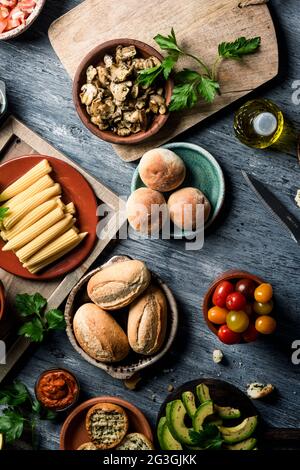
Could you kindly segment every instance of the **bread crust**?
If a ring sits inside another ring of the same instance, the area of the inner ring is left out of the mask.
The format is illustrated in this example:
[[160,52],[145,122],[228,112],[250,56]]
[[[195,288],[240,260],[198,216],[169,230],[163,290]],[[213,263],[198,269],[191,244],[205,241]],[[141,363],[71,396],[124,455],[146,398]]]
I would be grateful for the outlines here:
[[166,335],[167,321],[167,301],[165,296],[161,289],[152,285],[147,289],[143,295],[139,298],[130,306],[128,320],[127,333],[130,346],[135,352],[144,355],[151,355],[157,352],[162,346]]
[[[124,409],[118,405],[110,403],[100,403],[93,406],[88,412],[86,416],[86,429],[91,440],[94,445],[99,449],[110,449],[115,447],[120,444],[126,435],[128,431],[129,423],[128,417]],[[121,415],[124,422],[123,429],[118,430],[117,434],[111,443],[100,442],[100,439],[97,440],[93,434],[92,423],[92,417],[99,412],[103,412],[108,415],[111,414],[112,416],[116,413]]]
[[111,311],[119,309],[128,305],[144,291],[148,286],[151,279],[151,275],[144,262],[137,260],[130,260],[122,262],[115,263],[105,268],[92,276],[88,283],[87,289],[88,295],[93,302],[100,307],[105,310]]
[[107,363],[118,362],[124,359],[129,354],[129,345],[127,337],[125,333],[121,327],[111,315],[93,303],[88,303],[81,306],[77,311],[73,320],[73,327],[75,338],[83,350],[91,357],[98,361]]
[[167,204],[163,195],[158,191],[145,187],[141,187],[133,192],[128,199],[126,206],[126,209],[128,221],[134,230],[142,233],[153,234],[160,231],[167,218]]

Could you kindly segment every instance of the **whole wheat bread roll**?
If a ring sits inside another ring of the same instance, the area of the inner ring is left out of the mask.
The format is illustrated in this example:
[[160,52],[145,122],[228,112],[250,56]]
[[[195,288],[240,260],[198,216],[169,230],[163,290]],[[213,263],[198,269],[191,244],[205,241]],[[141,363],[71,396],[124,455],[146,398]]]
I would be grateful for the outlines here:
[[130,260],[122,262],[115,263],[105,268],[97,273],[89,280],[87,288],[88,295],[94,303],[105,310],[116,310],[126,306],[139,296],[149,286],[151,275],[145,264],[141,261],[137,260]]
[[130,346],[135,352],[144,355],[151,355],[157,352],[161,347],[165,339],[167,323],[167,301],[163,292],[157,286],[150,286],[143,295],[134,302],[130,307],[128,319],[127,333]]
[[129,352],[129,346],[127,337],[124,331],[111,315],[92,303],[88,303],[81,306],[77,311],[73,320],[73,330],[77,341],[83,350],[91,357],[101,362],[109,363],[118,362],[125,358]]
[[116,404],[108,403],[100,403],[93,406],[88,412],[86,418],[86,429],[93,444],[99,449],[105,450],[115,447],[122,442],[128,431],[129,423],[128,417],[124,409]]

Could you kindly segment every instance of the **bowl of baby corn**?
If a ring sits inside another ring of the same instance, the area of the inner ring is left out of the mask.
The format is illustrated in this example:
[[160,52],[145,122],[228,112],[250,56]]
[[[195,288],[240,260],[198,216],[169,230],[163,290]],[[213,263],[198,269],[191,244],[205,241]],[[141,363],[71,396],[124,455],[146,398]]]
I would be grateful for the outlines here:
[[10,160],[0,166],[0,219],[1,237],[0,246],[1,252],[0,267],[19,276],[31,278],[35,276],[42,279],[51,279],[74,269],[88,254],[92,248],[96,237],[97,211],[97,203],[93,191],[85,179],[74,167],[63,161],[53,157],[31,156],[32,155]]

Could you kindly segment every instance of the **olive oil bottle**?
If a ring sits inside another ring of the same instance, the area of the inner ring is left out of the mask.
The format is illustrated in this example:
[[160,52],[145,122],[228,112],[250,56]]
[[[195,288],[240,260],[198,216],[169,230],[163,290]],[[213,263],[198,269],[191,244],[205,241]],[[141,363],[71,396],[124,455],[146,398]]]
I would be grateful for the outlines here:
[[240,141],[250,147],[264,149],[276,143],[282,134],[284,127],[284,118],[280,108],[271,101],[267,99],[257,99],[246,102],[236,113],[234,119],[234,129],[236,135]]

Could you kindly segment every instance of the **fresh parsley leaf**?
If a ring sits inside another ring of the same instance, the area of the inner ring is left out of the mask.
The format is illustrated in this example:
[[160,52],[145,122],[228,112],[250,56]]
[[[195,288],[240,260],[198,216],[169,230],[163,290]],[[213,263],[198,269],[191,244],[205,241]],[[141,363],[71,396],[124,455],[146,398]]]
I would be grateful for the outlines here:
[[196,87],[196,82],[189,83],[179,84],[174,87],[172,96],[169,108],[170,111],[178,111],[184,109],[189,109],[196,105],[198,99],[198,95]]
[[147,87],[151,86],[154,81],[163,73],[163,69],[162,65],[157,65],[157,66],[143,70],[138,72],[138,77],[137,82],[143,86]]
[[32,405],[32,412],[37,415],[40,419],[52,421],[56,419],[57,415],[57,413],[51,410],[49,410],[43,407],[38,400],[34,399]]
[[254,53],[259,47],[261,43],[261,37],[256,37],[248,39],[244,37],[240,37],[233,42],[224,42],[218,45],[218,50],[219,56],[226,59],[230,59],[239,60],[242,56]]
[[18,405],[22,404],[27,401],[29,397],[29,393],[25,385],[18,381],[16,381],[12,384],[7,386],[0,387],[0,405],[18,406]]
[[201,447],[204,450],[220,450],[223,443],[223,439],[218,427],[212,424],[209,424],[204,427],[202,431],[198,432],[191,430],[190,432],[190,436],[196,445]]
[[163,60],[162,65],[164,78],[167,80],[169,77],[174,67],[177,62],[179,57],[179,52],[178,54],[175,50],[174,52],[172,52]]
[[176,83],[195,82],[193,81],[199,80],[201,79],[201,75],[197,72],[193,70],[187,69],[186,68],[179,72],[175,75],[175,79]]
[[167,36],[164,36],[159,34],[154,37],[154,39],[158,45],[159,45],[162,50],[171,51],[175,51],[179,53],[182,53],[182,51],[178,45],[174,30],[172,27],[171,34]]
[[214,101],[216,94],[220,87],[219,88],[219,83],[212,79],[204,76],[200,76],[202,77],[197,85],[197,90],[199,94],[200,95],[208,102],[210,103]]
[[58,309],[54,309],[48,311],[45,316],[48,325],[48,329],[54,329],[61,330],[65,329],[66,325],[63,313],[59,310]]
[[6,217],[9,210],[9,208],[4,207],[0,207],[0,222],[3,221],[4,218]]
[[36,314],[40,314],[43,309],[47,304],[47,300],[42,296],[38,292],[32,295],[26,294],[17,294],[16,299],[16,308],[19,314],[23,317],[30,316]]
[[23,432],[25,419],[19,412],[12,409],[5,409],[0,417],[0,433],[4,434],[6,442],[12,442],[20,438]]
[[43,340],[44,336],[44,327],[40,319],[38,318],[33,318],[32,320],[23,324],[20,328],[18,332],[19,335],[22,335],[29,339],[32,342],[40,342]]

